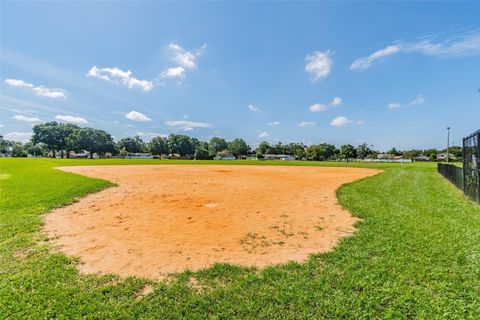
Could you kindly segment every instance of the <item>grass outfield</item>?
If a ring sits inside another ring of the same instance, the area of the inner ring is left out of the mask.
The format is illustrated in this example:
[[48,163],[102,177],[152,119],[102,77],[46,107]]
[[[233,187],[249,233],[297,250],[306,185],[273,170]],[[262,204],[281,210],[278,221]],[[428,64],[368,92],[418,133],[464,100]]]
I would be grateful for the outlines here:
[[[449,183],[438,175],[434,164],[348,164],[312,162],[198,161],[194,163],[286,165],[359,166],[385,169],[385,173],[343,186],[338,192],[340,203],[354,214],[364,219],[358,225],[359,231],[352,237],[342,239],[333,252],[314,255],[306,263],[291,263],[259,270],[228,265],[218,265],[196,273],[186,272],[171,277],[168,281],[156,282],[135,278],[119,279],[114,276],[93,276],[77,275],[76,260],[54,252],[45,242],[45,235],[40,232],[41,214],[53,208],[72,202],[75,198],[112,185],[107,182],[54,170],[54,166],[97,164],[124,164],[193,163],[186,161],[129,160],[0,159],[0,318],[15,318],[150,319],[179,318],[265,318],[272,319],[329,318],[370,319],[374,318],[477,319],[480,308],[480,207],[469,201]],[[147,284],[155,290],[144,298],[140,294]]]

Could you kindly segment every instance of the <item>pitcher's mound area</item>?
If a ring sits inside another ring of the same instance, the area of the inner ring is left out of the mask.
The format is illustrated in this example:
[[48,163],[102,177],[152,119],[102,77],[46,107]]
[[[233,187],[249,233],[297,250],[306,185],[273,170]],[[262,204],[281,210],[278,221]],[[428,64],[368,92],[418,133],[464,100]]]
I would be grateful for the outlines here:
[[341,184],[376,174],[379,170],[350,168],[272,166],[204,165],[160,165],[126,166],[101,166],[63,167],[62,170],[115,182],[119,185],[85,197],[75,204],[56,210],[45,217],[45,229],[66,254],[81,257],[80,271],[86,273],[114,273],[124,276],[133,275],[152,278],[162,278],[166,273],[201,269],[219,262],[261,267],[272,264],[305,260],[309,254],[330,250],[340,238],[355,231],[353,225],[358,219],[352,216],[337,203],[335,191]]

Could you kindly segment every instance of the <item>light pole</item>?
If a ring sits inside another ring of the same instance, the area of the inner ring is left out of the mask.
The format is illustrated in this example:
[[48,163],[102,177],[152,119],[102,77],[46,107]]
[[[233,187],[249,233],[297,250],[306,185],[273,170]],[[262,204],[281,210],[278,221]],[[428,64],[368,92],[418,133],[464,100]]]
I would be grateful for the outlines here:
[[447,163],[449,163],[449,143],[450,137],[449,139],[450,135],[450,127],[447,127]]

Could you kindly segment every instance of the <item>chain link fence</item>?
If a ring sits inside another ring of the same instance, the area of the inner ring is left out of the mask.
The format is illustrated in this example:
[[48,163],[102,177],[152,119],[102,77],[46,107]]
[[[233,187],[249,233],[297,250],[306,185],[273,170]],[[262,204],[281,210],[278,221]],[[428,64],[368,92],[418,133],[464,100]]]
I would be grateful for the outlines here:
[[478,203],[480,203],[480,130],[477,131],[468,136],[463,139],[463,170],[464,188],[463,188],[465,195],[466,195]]
[[457,187],[463,191],[465,195],[480,204],[480,130],[479,130],[464,138],[463,139],[463,147],[462,151],[463,155],[463,167],[461,167],[454,165],[442,163],[438,163],[437,169],[439,173],[451,182]]

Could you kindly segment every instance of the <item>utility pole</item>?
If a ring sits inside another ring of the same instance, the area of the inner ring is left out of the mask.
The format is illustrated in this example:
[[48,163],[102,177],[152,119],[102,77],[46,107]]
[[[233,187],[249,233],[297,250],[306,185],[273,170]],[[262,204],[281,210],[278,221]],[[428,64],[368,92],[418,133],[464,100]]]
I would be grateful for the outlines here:
[[450,127],[447,127],[447,163],[449,163],[449,150],[450,134]]

